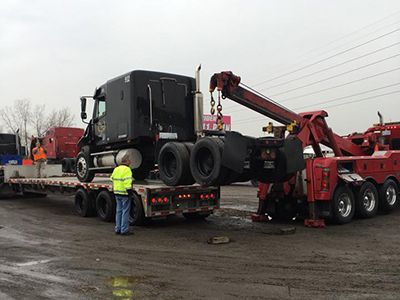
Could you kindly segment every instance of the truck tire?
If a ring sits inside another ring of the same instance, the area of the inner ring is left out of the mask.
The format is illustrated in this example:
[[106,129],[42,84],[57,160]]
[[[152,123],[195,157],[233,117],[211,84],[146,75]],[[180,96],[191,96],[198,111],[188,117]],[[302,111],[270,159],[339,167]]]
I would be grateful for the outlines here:
[[160,175],[161,180],[166,184],[170,186],[175,186],[181,184],[185,184],[187,180],[187,177],[191,177],[190,170],[189,153],[186,147],[183,143],[173,142],[168,142],[162,147],[160,151],[158,160],[158,164]]
[[96,204],[97,216],[102,220],[106,222],[110,222],[114,220],[115,219],[115,215],[116,205],[114,196],[109,192],[107,191],[102,191],[97,195],[96,200]]
[[378,192],[374,184],[370,182],[366,181],[357,192],[356,207],[356,213],[358,217],[365,218],[370,218],[376,215],[378,208],[378,202],[379,204],[378,196]]
[[134,193],[131,200],[132,201],[130,214],[130,218],[129,221],[131,226],[136,225],[138,226],[143,225],[146,223],[147,219],[145,216],[143,207],[141,199],[138,195]]
[[81,188],[80,188],[76,191],[75,195],[75,199],[74,203],[75,211],[82,217],[91,217],[95,215],[95,202],[94,198],[91,193],[88,193],[85,189]]
[[93,163],[90,157],[90,154],[85,152],[80,152],[77,157],[76,162],[76,170],[77,178],[82,182],[91,182],[95,176],[95,172],[89,170],[89,168],[93,166]]
[[69,159],[65,158],[64,159],[63,158],[61,162],[62,168],[62,172],[64,173],[68,173],[70,172],[70,168]]
[[388,178],[380,188],[379,191],[379,195],[380,203],[379,205],[382,212],[388,213],[392,211],[399,206],[399,187],[397,183],[393,180]]
[[196,142],[192,151],[190,158],[190,167],[193,177],[198,184],[205,185],[218,185],[226,183],[227,170],[221,165],[221,161],[222,153],[223,142],[218,138],[214,138],[206,137]]
[[192,151],[194,147],[194,143],[188,142],[184,142],[186,143],[183,143],[188,151],[189,155],[188,165],[189,171],[189,175],[188,173],[187,179],[186,179],[184,184],[189,185],[191,185],[195,183],[195,179],[194,179],[190,170],[190,158]]
[[343,224],[351,222],[354,216],[355,212],[355,202],[354,195],[352,191],[349,187],[344,185],[341,185],[336,188],[332,201],[332,218],[335,223],[339,224]]

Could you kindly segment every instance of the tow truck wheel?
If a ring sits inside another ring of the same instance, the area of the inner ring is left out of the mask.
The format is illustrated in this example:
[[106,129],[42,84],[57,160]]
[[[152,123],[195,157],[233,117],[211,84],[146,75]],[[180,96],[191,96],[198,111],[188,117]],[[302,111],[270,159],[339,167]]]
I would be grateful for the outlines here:
[[110,222],[114,220],[115,216],[116,205],[114,197],[110,192],[106,191],[102,191],[97,195],[96,200],[96,208],[98,217],[102,220],[108,222]]
[[355,204],[354,195],[351,189],[348,186],[342,185],[335,190],[332,202],[332,217],[334,222],[338,224],[343,224],[351,222],[354,216],[355,210]]
[[357,194],[356,205],[356,212],[359,217],[364,218],[370,218],[376,215],[378,208],[378,191],[373,183],[367,181],[362,185]]
[[140,198],[137,194],[134,193],[131,200],[132,201],[131,206],[130,215],[129,219],[130,225],[142,225],[146,223],[147,219],[145,216],[143,207],[142,202]]
[[95,176],[94,172],[89,170],[89,169],[92,165],[89,154],[90,153],[80,152],[77,157],[76,162],[76,170],[77,178],[82,182],[91,182]]
[[77,214],[83,217],[90,217],[95,215],[95,202],[93,196],[84,189],[82,188],[81,188],[76,191],[75,196],[75,200],[74,204],[75,210]]
[[161,180],[166,184],[170,186],[175,186],[181,184],[185,184],[190,181],[191,176],[190,172],[189,157],[189,152],[186,146],[182,143],[173,142],[169,142],[164,145],[161,149],[159,155],[158,163],[160,175]]
[[379,191],[380,207],[383,212],[387,213],[392,211],[397,207],[399,206],[399,187],[397,183],[393,180],[388,178],[380,188]]

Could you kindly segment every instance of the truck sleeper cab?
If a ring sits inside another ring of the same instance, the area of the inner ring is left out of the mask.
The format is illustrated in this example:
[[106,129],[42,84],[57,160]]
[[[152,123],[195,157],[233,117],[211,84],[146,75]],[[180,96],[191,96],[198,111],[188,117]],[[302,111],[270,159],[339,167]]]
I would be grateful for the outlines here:
[[[158,72],[135,70],[108,81],[94,92],[93,98],[94,106],[92,119],[88,123],[84,136],[78,143],[80,151],[77,157],[76,171],[78,179],[83,182],[90,182],[98,172],[110,172],[115,166],[119,164],[123,156],[129,155],[132,162],[131,166],[134,178],[138,180],[144,179],[157,163],[159,154],[163,146],[169,142],[176,142],[179,151],[188,156],[191,146],[196,139],[196,128],[201,127],[202,113],[198,108],[202,106],[202,98],[195,97],[196,80],[191,77]],[[190,177],[190,173],[177,170],[176,164],[182,164],[182,159],[175,154],[175,166],[172,172],[175,179],[175,185]],[[81,119],[86,119],[86,97],[81,97]],[[189,162],[187,161],[183,169],[188,169]],[[194,183],[191,179],[186,183]],[[198,122],[200,126],[194,122],[194,120]],[[197,102],[201,101],[201,105]]]

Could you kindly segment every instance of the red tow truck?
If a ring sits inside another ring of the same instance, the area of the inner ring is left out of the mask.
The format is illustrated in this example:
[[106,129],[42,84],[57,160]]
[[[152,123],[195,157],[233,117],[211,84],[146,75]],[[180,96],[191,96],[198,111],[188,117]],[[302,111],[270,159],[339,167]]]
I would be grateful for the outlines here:
[[[282,175],[280,180],[273,176],[261,177],[258,191],[259,205],[257,213],[253,215],[253,221],[267,221],[269,217],[291,219],[300,215],[305,215],[305,226],[320,227],[326,226],[324,220],[328,218],[339,224],[351,222],[354,217],[369,218],[375,216],[379,209],[386,213],[395,209],[399,204],[400,160],[400,122],[384,123],[380,114],[380,121],[363,133],[355,133],[345,136],[336,135],[326,123],[327,112],[323,110],[310,112],[296,113],[286,108],[265,96],[240,83],[242,79],[231,72],[221,72],[213,75],[210,82],[210,93],[217,89],[219,97],[228,98],[284,125],[274,127],[272,123],[262,129],[277,139],[298,139],[303,147],[311,146],[316,156],[304,159],[304,170]],[[271,160],[269,166],[274,174],[274,165],[277,154],[274,148],[263,148],[260,156]],[[321,145],[331,148],[334,153],[334,157],[324,157]]]

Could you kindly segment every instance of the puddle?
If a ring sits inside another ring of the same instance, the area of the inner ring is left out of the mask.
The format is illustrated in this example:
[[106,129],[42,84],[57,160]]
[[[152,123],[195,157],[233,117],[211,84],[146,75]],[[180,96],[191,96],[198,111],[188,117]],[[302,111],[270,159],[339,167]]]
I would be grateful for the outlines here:
[[137,297],[136,290],[135,292],[136,287],[138,284],[143,282],[145,278],[146,277],[140,276],[119,276],[117,277],[111,277],[108,282],[110,284],[112,291],[112,295],[116,298],[114,299],[125,300],[129,300],[134,299],[133,296]]

